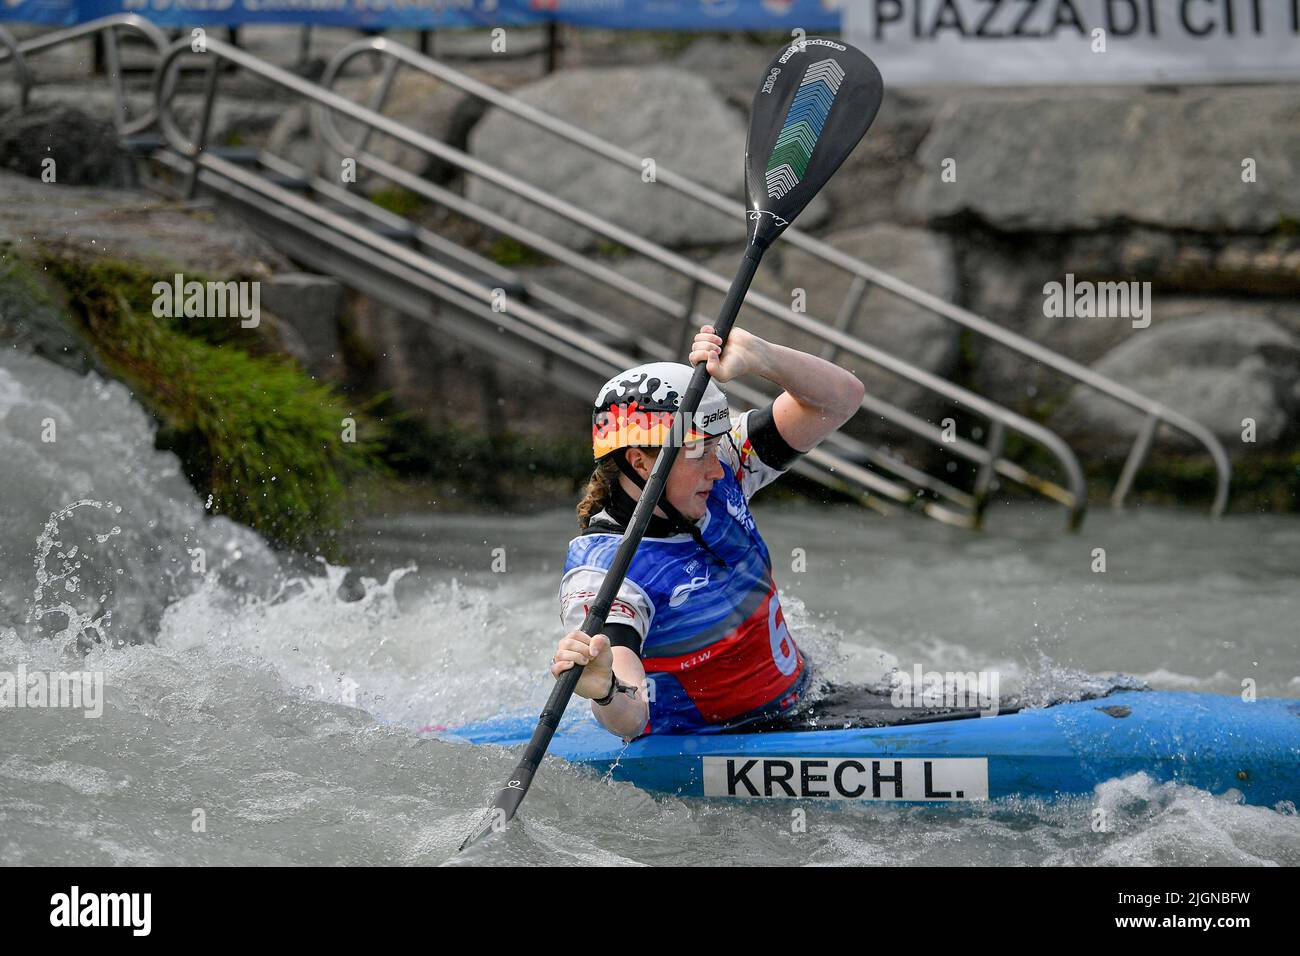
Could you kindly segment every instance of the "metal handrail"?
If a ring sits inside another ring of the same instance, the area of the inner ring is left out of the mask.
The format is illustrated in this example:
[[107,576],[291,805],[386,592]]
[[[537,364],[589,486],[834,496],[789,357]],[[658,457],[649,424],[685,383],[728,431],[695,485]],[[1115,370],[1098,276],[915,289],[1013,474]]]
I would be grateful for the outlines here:
[[[845,254],[793,226],[783,234],[794,246],[856,277],[849,298],[864,292],[859,279],[1001,344],[1177,429],[1191,436],[1207,450],[1214,462],[1218,479],[1211,514],[1221,515],[1226,505],[1232,468],[1221,443],[1213,433],[1196,421],[1043,346]],[[381,38],[360,39],[338,51],[328,65],[321,84],[329,88],[349,60],[366,52],[389,56],[498,107],[543,130],[567,140],[592,153],[640,173],[642,158],[435,60]],[[657,164],[656,181],[722,213],[735,217],[746,215],[746,205]],[[1138,434],[1112,500],[1120,506],[1150,444]],[[386,69],[383,92],[391,85],[392,73]],[[377,110],[382,108],[382,100],[370,104]],[[842,315],[849,315],[847,296]]]
[[[680,319],[681,308],[669,297],[524,227],[513,223],[407,171],[364,152],[358,160],[385,178],[519,240],[654,308]],[[873,463],[935,493],[966,506],[970,496],[879,451],[870,451],[861,443],[837,432],[825,439],[855,454],[872,458]],[[935,444],[945,442],[940,428],[869,394],[864,396],[863,408]],[[998,473],[1026,485],[1063,504],[1071,506],[1074,500],[1070,492],[1036,478],[1013,463],[999,457],[994,464]],[[985,448],[959,436],[947,443],[950,451],[984,468],[991,461]],[[644,352],[671,358],[679,353],[648,337],[637,337],[638,347]],[[318,190],[337,198],[338,187],[321,183]],[[596,327],[610,329],[598,319],[593,321],[584,313],[583,320]],[[277,161],[272,157],[266,157],[273,165]]]
[[[1070,508],[1070,527],[1077,527],[1086,504],[1086,489],[1081,467],[1069,446],[1050,430],[979,395],[805,315],[793,313],[771,299],[751,289],[745,303],[778,320],[817,337],[980,414],[1035,441],[1056,458],[1065,475],[1068,489],[1059,489],[1003,459],[996,460],[996,471],[1013,480],[1029,479],[1025,483]],[[323,97],[314,97],[304,83],[302,94],[384,133],[465,170],[641,254],[703,286],[725,294],[729,280],[692,261],[476,159],[458,149],[405,127],[388,117],[345,100],[351,109],[341,110]],[[330,147],[356,160],[359,165],[383,170],[380,174],[430,198],[444,191],[343,139],[328,111],[319,110],[316,117],[318,129]],[[868,394],[861,407],[982,466],[989,461],[988,449],[964,439],[945,441],[941,429]],[[398,59],[415,63],[429,60],[406,48],[378,40],[353,43],[330,63],[321,86],[333,80],[331,72],[380,43]],[[244,57],[252,69],[253,59]],[[384,73],[390,82],[392,70]],[[326,92],[335,101],[338,95]]]
[[[1232,466],[1216,436],[1198,422],[1045,347],[851,257],[794,227],[786,231],[786,238],[797,247],[855,276],[835,324],[836,331],[846,327],[869,283],[1006,346],[1144,413],[1145,417],[1112,495],[1112,504],[1121,506],[1161,424],[1168,424],[1191,436],[1208,450],[1214,462],[1218,480],[1211,514],[1220,515],[1226,506]],[[332,84],[345,62],[364,52],[384,54],[449,83],[582,148],[639,172],[642,164],[639,157],[438,62],[378,37],[358,41],[339,51],[329,64],[324,85]],[[115,28],[122,27],[140,33],[161,52],[167,47],[165,37],[149,20],[133,14],[117,14],[18,43],[8,31],[0,27],[0,63],[13,58],[20,88],[20,108],[25,108],[34,81],[25,57],[98,32],[106,32],[106,52],[116,103],[115,125],[123,135],[146,129],[155,119],[156,107],[134,120],[128,119],[128,105],[122,88]],[[662,167],[657,169],[657,181],[720,212],[730,215],[744,214],[744,205]],[[1043,484],[1014,464],[984,453],[976,492],[985,483],[985,465],[992,461],[999,472],[1030,484]],[[380,110],[397,66],[386,62],[382,89],[373,105]],[[355,116],[362,123],[366,136],[381,125]]]
[[[200,181],[214,187],[211,176],[229,183],[226,194],[285,225],[298,225],[297,218],[318,226],[310,233],[320,248],[339,249],[367,268],[371,277],[385,273],[500,327],[509,327],[510,331],[603,378],[635,362],[631,356],[591,343],[589,339],[566,329],[525,306],[513,304],[507,314],[493,310],[482,300],[490,291],[378,234],[355,228],[355,223],[217,156],[205,153],[188,160],[174,152],[159,157],[167,166],[187,168],[198,164]],[[856,494],[867,505],[885,513],[889,510],[875,495],[912,507],[947,523],[971,527],[971,519],[933,502],[917,501],[906,488],[817,449],[792,466],[797,470],[849,493],[854,493],[836,473],[848,474],[868,491]],[[405,314],[428,324],[435,324],[432,316],[408,305]],[[728,390],[756,406],[746,386]]]
[[[23,52],[37,52],[102,31],[107,33],[111,75],[120,115],[115,118],[118,128],[124,132],[148,126],[153,117],[149,114],[131,123],[126,118],[126,104],[121,86],[114,29],[120,26],[137,30],[159,45],[162,35],[146,21],[132,15],[119,15],[42,36],[18,51],[17,61],[24,66]],[[1072,523],[1077,523],[1083,504],[1081,472],[1067,447],[1048,432],[1026,421],[1013,418],[1006,422],[1031,437],[1038,439],[1062,460],[1074,488],[1052,495],[1072,507]],[[218,76],[215,57],[210,63],[196,140],[192,141],[185,137],[169,111],[159,121],[172,146],[183,155],[198,156],[203,150],[210,121]],[[161,104],[169,100],[174,90],[172,67],[186,43],[182,40],[165,49],[155,77],[155,114],[161,114]],[[980,464],[982,469],[992,466],[1014,480],[1033,479],[1012,463],[988,456],[986,449],[960,439],[951,450]],[[236,64],[293,88],[293,77],[276,77],[272,75],[278,68],[241,55],[240,51],[214,39],[211,51]],[[863,406],[902,426],[921,434],[937,435],[938,430],[887,403],[868,397]],[[965,395],[941,380],[935,379],[926,386],[936,388],[954,401],[966,400],[966,404],[996,419],[1003,411],[973,395]],[[907,378],[915,378],[914,372],[921,372],[882,353],[874,360]],[[958,499],[970,500],[968,496],[948,487],[945,483],[933,479],[925,485],[931,490]],[[904,463],[891,461],[886,455],[876,452],[873,461],[877,466],[902,472],[908,470]],[[722,291],[712,273],[696,276],[697,285],[702,281]],[[783,319],[779,306],[762,300],[762,309]],[[312,95],[310,88],[305,85],[296,91],[322,104],[321,97]],[[1040,481],[1028,480],[1029,485],[1051,492],[1054,487]],[[365,121],[370,118],[358,115],[367,131],[383,124]],[[191,190],[199,167],[196,163],[191,169]],[[821,328],[814,322],[810,332],[819,333]],[[857,343],[849,342],[846,347],[855,352]],[[864,477],[871,474],[862,469]],[[900,500],[902,495],[890,495]],[[836,436],[848,441],[847,436]]]
[[[262,62],[221,41],[208,40],[208,54],[214,56],[209,66],[205,99],[193,138],[182,131],[171,110],[168,96],[158,95],[158,123],[169,146],[190,162],[190,191],[197,185],[199,168],[207,169],[328,226],[338,235],[356,239],[355,223],[262,180],[258,176],[205,151],[206,126],[216,94],[216,79],[219,75],[218,59],[225,59],[306,96],[364,120],[383,118],[278,68]],[[607,365],[599,370],[609,375],[611,356],[615,356],[613,370],[626,366],[632,358],[599,345],[589,347],[590,337],[571,330],[523,304],[511,304],[511,314],[524,320],[531,329],[556,340],[554,349],[587,351]],[[490,290],[396,242],[370,235],[365,239],[405,267],[416,269],[463,294],[476,295],[490,306]],[[853,464],[824,455],[813,461],[831,463],[835,469],[851,475],[861,484],[896,501],[917,507],[948,522],[962,523],[955,514],[931,502],[917,502],[909,491]],[[156,92],[170,86],[168,76],[178,55],[184,51],[185,41],[179,41],[166,51],[154,78]],[[502,314],[488,310],[491,321],[501,325]],[[515,332],[529,338],[524,329],[516,328]]]
[[[432,249],[502,283],[517,284],[532,299],[552,308],[563,310],[593,328],[612,334],[625,333],[626,327],[536,282],[521,279],[511,270],[454,243],[372,203],[331,181],[309,173],[281,158],[264,151],[258,155],[261,165],[282,175],[305,180],[314,194],[329,199],[385,226],[410,228],[412,237],[420,246]],[[824,441],[851,455],[866,459],[878,467],[895,474],[916,486],[948,499],[972,512],[976,510],[976,501],[972,496],[881,451],[839,432],[833,432]],[[675,360],[679,353],[656,339],[637,334],[634,338],[636,348],[644,355],[661,360]],[[756,408],[770,400],[770,396],[737,380],[728,386],[728,394]],[[899,503],[915,506],[914,496],[897,486],[873,489]],[[628,280],[648,295],[653,291],[632,280]],[[873,486],[855,474],[855,479],[868,487]]]
[[9,31],[0,23],[0,58],[0,64],[12,56],[19,85],[19,112],[26,112],[30,91],[34,83],[20,44]]
[[[120,131],[127,132],[147,127],[156,114],[172,146],[181,154],[195,157],[202,153],[215,95],[217,77],[215,57],[208,71],[204,104],[199,120],[197,142],[184,137],[170,112],[161,110],[174,91],[171,68],[186,45],[184,39],[167,48],[159,30],[141,18],[126,13],[48,34],[15,49],[21,77],[25,70],[24,52],[37,52],[102,31],[108,34],[107,48],[119,116],[114,119]],[[982,474],[991,469],[1043,491],[1072,508],[1072,524],[1077,524],[1084,502],[1081,471],[1067,446],[1046,429],[878,350],[874,350],[810,320],[803,330],[820,335],[830,334],[840,346],[937,392],[1018,430],[1047,447],[1063,463],[1072,487],[1068,492],[1035,478],[1010,462],[1000,459],[1000,448],[993,453],[961,438],[949,450],[979,463]],[[137,30],[164,52],[155,77],[155,110],[130,122],[121,85],[115,32],[118,26]],[[305,84],[294,84],[295,78],[273,66],[243,55],[239,50],[214,39],[209,42],[209,51],[361,121],[365,130],[383,129],[386,119],[372,112],[369,117],[329,103]],[[863,406],[904,427],[937,441],[938,429],[884,402],[868,397]],[[877,451],[867,457],[880,467],[905,473],[909,467]],[[922,485],[949,497],[969,501],[970,497],[933,478]],[[694,275],[695,281],[725,292],[725,281],[705,270]],[[764,311],[789,322],[778,304],[757,296],[755,303]],[[686,260],[670,261],[675,257],[656,247],[655,251],[670,258],[663,263],[689,275],[693,270],[680,268]],[[610,233],[608,223],[589,221],[590,225],[628,244],[629,237]],[[845,436],[836,436],[840,444],[851,444],[860,455],[864,447]],[[403,127],[384,131],[402,138]],[[872,475],[864,470],[856,479],[870,487],[862,477]],[[385,92],[394,70],[387,69]],[[852,464],[840,462],[841,471]],[[197,163],[190,172],[197,176]]]
[[101,33],[105,35],[105,53],[109,77],[114,96],[114,125],[120,135],[132,135],[150,127],[155,122],[155,110],[152,105],[141,115],[133,120],[129,116],[129,105],[122,82],[117,29],[122,28],[139,34],[151,43],[160,55],[167,46],[167,39],[161,30],[146,18],[133,14],[115,14],[64,29],[52,31],[16,44],[8,33],[0,30],[0,44],[9,48],[9,53],[0,48],[0,63],[13,56],[19,70],[27,77],[20,105],[25,110],[28,90],[34,84],[25,58],[64,44]]

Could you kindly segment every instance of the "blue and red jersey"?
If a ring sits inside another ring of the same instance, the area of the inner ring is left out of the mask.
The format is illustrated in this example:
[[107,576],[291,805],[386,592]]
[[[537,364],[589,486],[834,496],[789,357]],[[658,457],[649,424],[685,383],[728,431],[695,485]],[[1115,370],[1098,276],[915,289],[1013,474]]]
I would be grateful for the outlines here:
[[[748,505],[749,497],[783,471],[759,459],[748,434],[752,415],[760,415],[758,427],[772,428],[769,409],[734,417],[732,431],[717,444],[724,475],[714,483],[707,501],[707,513],[695,524],[706,549],[690,534],[643,538],[606,622],[631,627],[641,639],[639,651],[650,684],[648,733],[701,733],[777,714],[789,709],[802,694],[806,676],[805,662],[784,621],[768,548],[758,532]],[[621,542],[621,533],[600,528],[618,526],[605,511],[592,518],[590,531],[570,541],[560,591],[562,624],[569,629],[580,627]]]

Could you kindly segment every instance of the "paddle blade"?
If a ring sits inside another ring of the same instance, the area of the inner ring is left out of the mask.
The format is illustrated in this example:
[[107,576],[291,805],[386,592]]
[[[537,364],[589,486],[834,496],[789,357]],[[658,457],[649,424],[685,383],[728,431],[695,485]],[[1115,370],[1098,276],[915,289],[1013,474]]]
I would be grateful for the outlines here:
[[748,233],[750,242],[764,248],[792,222],[847,157],[871,125],[881,104],[883,85],[879,70],[865,54],[850,45],[828,38],[810,37],[784,48],[770,64],[753,101],[747,144],[745,173],[748,202]]
[[534,772],[522,765],[517,768],[509,781],[496,794],[488,813],[465,839],[460,846],[458,852],[462,852],[467,848],[490,833],[502,831],[515,815],[531,783]]

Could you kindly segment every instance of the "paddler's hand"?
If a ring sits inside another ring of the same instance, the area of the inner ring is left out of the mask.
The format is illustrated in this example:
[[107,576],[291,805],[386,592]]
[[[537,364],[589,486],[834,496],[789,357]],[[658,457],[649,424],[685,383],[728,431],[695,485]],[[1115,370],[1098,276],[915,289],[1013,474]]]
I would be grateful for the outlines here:
[[576,695],[589,699],[601,699],[609,692],[612,679],[613,656],[609,640],[604,634],[590,636],[576,628],[560,640],[551,668],[552,675],[558,679],[563,672],[572,668],[576,662],[585,666],[575,690]]
[[732,327],[723,350],[721,337],[716,334],[713,325],[704,325],[695,337],[690,351],[689,363],[693,366],[705,361],[712,380],[724,383],[748,373],[761,374],[761,370],[765,367],[767,342],[739,327]]

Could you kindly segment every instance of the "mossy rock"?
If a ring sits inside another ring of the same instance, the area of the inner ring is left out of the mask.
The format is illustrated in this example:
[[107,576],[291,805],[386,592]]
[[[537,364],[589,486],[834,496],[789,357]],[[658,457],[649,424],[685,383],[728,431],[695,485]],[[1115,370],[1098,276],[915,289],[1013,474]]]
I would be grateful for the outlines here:
[[111,374],[127,383],[160,423],[157,445],[176,452],[190,481],[201,494],[212,494],[214,510],[251,526],[279,544],[334,554],[334,533],[347,511],[349,481],[382,474],[378,455],[383,439],[381,428],[328,386],[314,381],[292,361],[272,353],[257,332],[240,328],[239,321],[157,317],[152,308],[158,271],[107,258],[88,261],[44,255],[40,265],[65,288],[72,317],[92,341],[97,355]]
[[44,274],[8,249],[0,248],[0,344],[38,355],[73,371],[83,374],[96,366],[93,347],[73,322],[69,320],[66,307],[61,303],[62,293]]

